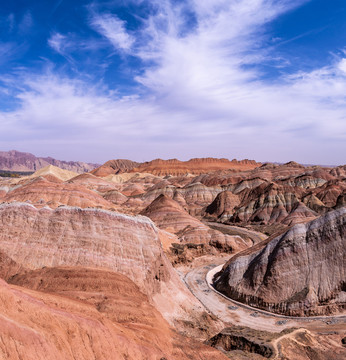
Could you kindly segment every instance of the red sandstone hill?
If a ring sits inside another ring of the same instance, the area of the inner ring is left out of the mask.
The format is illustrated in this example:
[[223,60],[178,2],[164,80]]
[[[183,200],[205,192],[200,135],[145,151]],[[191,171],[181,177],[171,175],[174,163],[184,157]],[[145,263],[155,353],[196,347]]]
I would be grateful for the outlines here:
[[53,208],[55,208],[61,205],[76,206],[83,208],[90,207],[101,207],[107,209],[114,208],[114,205],[106,200],[94,191],[88,189],[81,185],[52,181],[43,177],[39,177],[31,180],[21,186],[18,186],[4,196],[2,200],[8,202],[18,201],[21,202],[30,202],[37,207],[41,207],[47,205]]
[[231,220],[235,222],[251,222],[263,224],[283,223],[289,225],[314,219],[318,214],[301,202],[304,191],[302,188],[276,184],[277,183],[264,183],[253,189],[246,189],[239,194],[242,198],[241,203],[234,210]]
[[225,219],[229,219],[234,210],[235,207],[239,205],[240,201],[239,197],[235,194],[229,191],[224,191],[219,193],[215,199],[205,210],[207,217],[209,217],[221,220]]
[[242,161],[224,159],[208,158],[195,158],[188,161],[182,161],[175,159],[166,160],[158,159],[148,162],[146,162],[131,170],[133,172],[141,172],[150,173],[159,176],[168,176],[166,175],[178,176],[186,174],[193,174],[198,175],[204,173],[212,172],[220,170],[250,170],[260,166],[261,164],[256,162],[253,160],[240,160]]
[[197,216],[201,214],[203,208],[210,204],[215,198],[222,189],[218,186],[212,187],[208,187],[200,183],[195,183],[189,184],[183,187],[177,186],[172,185],[168,180],[165,180],[160,183],[156,184],[147,190],[146,193],[141,196],[141,198],[146,206],[156,199],[159,195],[163,194],[175,200],[181,205],[188,211],[190,215]]
[[179,329],[185,329],[185,321],[195,321],[212,328],[215,324],[184,285],[163,252],[159,237],[159,232],[151,220],[145,217],[135,217],[104,210],[62,207],[52,210],[46,207],[38,210],[28,203],[0,204],[0,251],[16,263],[11,265],[14,270],[17,265],[33,270],[37,270],[43,267],[74,266],[92,267],[117,272],[129,277],[150,300],[169,323]]
[[159,312],[150,304],[147,296],[126,276],[110,271],[92,268],[74,267],[64,267],[60,268],[46,268],[20,273],[10,279],[11,286],[0,280],[1,301],[0,306],[0,358],[12,360],[22,359],[31,360],[107,360],[111,359],[118,360],[197,359],[227,359],[221,353],[200,343],[184,338],[172,330]]
[[68,183],[73,183],[71,184],[79,185],[98,192],[98,193],[102,193],[102,194],[112,190],[116,190],[116,188],[115,184],[110,182],[106,180],[91,174],[92,173],[84,173],[72,178],[68,180]]
[[325,168],[315,166],[313,167],[305,167],[294,162],[290,162],[285,164],[279,165],[267,163],[256,167],[248,171],[240,170],[236,172],[232,171],[221,171],[214,173],[203,173],[192,181],[196,182],[200,182],[207,186],[224,185],[228,185],[229,186],[228,190],[240,192],[236,188],[242,182],[254,182],[255,187],[259,185],[259,182],[268,181],[280,182],[280,183],[293,186],[299,186],[304,188],[320,186],[326,182],[335,178],[335,171]]
[[34,172],[49,165],[53,165],[66,170],[73,171],[78,173],[82,173],[87,172],[92,170],[98,166],[97,164],[93,164],[81,162],[71,161],[62,161],[49,157],[37,157],[30,153],[26,153],[13,150],[8,152],[0,151],[0,170],[12,171],[29,172]]
[[[238,251],[252,245],[240,238],[233,237],[214,230],[200,221],[200,216],[205,215],[215,221],[227,222],[235,220],[263,231],[265,226],[289,226],[329,212],[333,208],[339,209],[346,205],[345,166],[333,169],[303,166],[293,162],[282,165],[268,164],[248,170],[246,168],[211,170],[216,163],[236,163],[225,159],[195,159],[185,162],[172,159],[173,166],[162,160],[166,165],[159,170],[182,172],[176,176],[159,177],[152,174],[128,172],[133,164],[124,160],[116,160],[100,170],[99,177],[89,173],[77,175],[51,167],[41,170],[31,177],[16,179],[0,179],[0,198],[4,201],[31,201],[38,209],[28,204],[0,204],[0,276],[12,284],[0,283],[0,359],[53,360],[68,359],[108,359],[110,353],[114,359],[143,360],[182,359],[223,359],[222,355],[176,334],[170,326],[205,340],[220,324],[211,320],[178,277],[165,255],[175,262],[185,262],[205,254],[214,254],[218,251]],[[340,276],[333,264],[320,266],[320,262],[342,253],[338,244],[334,247],[329,243],[339,239],[334,226],[317,226],[308,227],[307,243],[302,236],[296,244],[293,236],[287,236],[268,256],[269,265],[266,272],[266,257],[258,253],[256,272],[251,266],[239,288],[239,294],[248,296],[247,290],[254,284],[259,286],[255,292],[258,302],[289,311],[304,312],[304,306],[312,304],[311,310],[320,313],[334,312],[344,299],[344,291],[331,291],[332,300],[320,307],[319,299],[315,308],[312,302]],[[273,289],[279,288],[279,281],[286,281],[279,290],[285,295],[286,286],[297,274],[301,277],[312,274],[319,265],[322,270],[315,274],[328,274],[325,281],[314,275],[307,289],[299,290],[288,301],[275,298]],[[153,222],[143,217],[133,217],[97,209],[81,209],[81,207],[111,207],[136,214],[146,208],[142,213],[153,219],[161,229],[157,229]],[[251,248],[242,258],[266,247],[261,243],[261,247]],[[56,207],[62,204],[74,205],[79,208],[62,207],[52,210],[44,206]],[[295,340],[293,345],[286,345],[285,351],[297,347]],[[310,288],[319,282],[317,295]],[[326,234],[325,242],[317,240],[321,234]],[[238,272],[243,270],[244,263],[239,263]],[[186,175],[191,169],[200,173]],[[199,252],[202,242],[205,253]],[[182,256],[178,251],[188,249]],[[344,240],[344,229],[339,231]],[[305,265],[311,260],[312,266]]]
[[222,251],[231,252],[239,251],[248,247],[250,244],[238,236],[231,236],[212,229],[205,225],[200,221],[187,213],[176,201],[165,195],[160,195],[145,209],[141,213],[154,221],[157,226],[164,230],[176,234],[182,244],[202,244]]
[[114,160],[110,160],[108,161],[104,164],[90,172],[94,175],[100,177],[105,177],[109,175],[113,175],[128,172],[132,170],[134,168],[140,165],[140,163],[125,159],[118,159]]

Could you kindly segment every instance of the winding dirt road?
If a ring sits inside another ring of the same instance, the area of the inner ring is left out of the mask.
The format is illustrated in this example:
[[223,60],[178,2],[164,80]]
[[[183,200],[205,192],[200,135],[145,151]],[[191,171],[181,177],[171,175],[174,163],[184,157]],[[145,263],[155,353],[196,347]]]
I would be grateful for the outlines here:
[[[206,256],[204,262],[200,260],[189,269],[185,267],[180,269],[180,273],[187,286],[195,297],[200,301],[209,312],[217,317],[227,325],[232,325],[244,326],[259,330],[273,332],[279,332],[287,328],[296,327],[303,327],[307,329],[323,330],[323,331],[346,326],[346,315],[334,316],[304,317],[291,317],[280,315],[257,309],[235,301],[216,291],[211,284],[213,275],[230,259],[231,255],[225,255],[221,256]],[[230,231],[234,234],[245,235],[253,241],[258,246],[268,238],[261,233],[238,227],[214,223],[206,223],[214,228],[218,227],[218,230]]]
[[[176,267],[176,269],[193,295],[197,298],[208,312],[223,322],[224,328],[239,326],[251,329],[245,330],[245,334],[249,331],[250,336],[257,336],[260,342],[269,333],[276,333],[274,337],[268,341],[268,346],[272,346],[274,352],[272,359],[282,359],[282,341],[295,344],[302,349],[310,348],[305,342],[299,339],[314,339],[309,337],[309,331],[318,337],[335,335],[336,339],[346,332],[346,315],[310,317],[291,317],[272,313],[237,302],[216,291],[212,285],[213,277],[232,256],[224,254],[218,256],[208,255],[197,258],[191,263]],[[261,233],[238,227],[212,223],[206,224],[229,235],[245,235],[256,248],[263,247],[270,239]],[[335,359],[343,359],[344,349],[339,346]],[[320,351],[327,351],[326,343],[322,341]],[[247,358],[246,351],[239,359]],[[330,342],[342,341],[331,338]],[[318,348],[319,344],[318,339],[314,346]],[[292,329],[282,333],[284,329]],[[261,331],[269,332],[262,334]],[[250,248],[244,251],[251,251]]]
[[211,228],[230,235],[235,235],[244,236],[251,239],[253,245],[259,243],[268,238],[267,236],[260,232],[255,231],[231,225],[227,225],[215,222],[205,222],[205,224]]
[[286,328],[297,327],[331,330],[332,325],[346,325],[346,315],[335,316],[305,317],[290,317],[271,313],[254,308],[237,302],[217,292],[210,284],[212,277],[223,265],[227,259],[223,256],[214,258],[212,263],[200,266],[190,271],[185,275],[184,280],[186,284],[195,297],[200,301],[209,312],[216,316],[225,323],[241,326],[246,326],[258,330],[273,332],[279,332]]

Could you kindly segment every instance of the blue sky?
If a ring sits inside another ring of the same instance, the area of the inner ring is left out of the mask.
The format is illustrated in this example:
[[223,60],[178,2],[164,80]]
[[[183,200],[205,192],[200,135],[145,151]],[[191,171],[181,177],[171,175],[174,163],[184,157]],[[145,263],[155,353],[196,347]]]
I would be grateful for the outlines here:
[[344,164],[346,159],[346,6],[345,0],[150,0],[85,1],[16,0],[0,3],[0,150],[18,149],[43,156],[50,155],[60,159],[102,162],[112,158],[129,158],[142,161],[159,157],[184,159],[206,156],[255,159],[259,161],[298,161],[303,163]]

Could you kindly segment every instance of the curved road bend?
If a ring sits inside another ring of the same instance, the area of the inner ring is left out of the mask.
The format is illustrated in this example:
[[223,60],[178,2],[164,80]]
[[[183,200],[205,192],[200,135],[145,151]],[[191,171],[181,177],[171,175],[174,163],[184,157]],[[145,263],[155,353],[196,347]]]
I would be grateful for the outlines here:
[[238,236],[244,235],[251,239],[252,243],[254,244],[259,243],[268,238],[269,237],[264,234],[253,230],[251,230],[241,227],[230,225],[226,225],[221,223],[213,222],[205,222],[206,225],[216,230],[218,230],[222,232],[228,233],[231,235],[240,235]]
[[273,332],[279,332],[286,328],[297,327],[316,328],[327,330],[332,330],[330,325],[341,326],[345,326],[346,322],[346,315],[325,317],[290,317],[275,314],[257,309],[235,301],[218,292],[207,282],[207,278],[211,281],[214,274],[222,267],[225,262],[225,257],[215,257],[213,263],[198,267],[190,271],[185,275],[184,280],[186,284],[195,297],[213,314],[225,323],[241,326],[245,326],[259,330]]

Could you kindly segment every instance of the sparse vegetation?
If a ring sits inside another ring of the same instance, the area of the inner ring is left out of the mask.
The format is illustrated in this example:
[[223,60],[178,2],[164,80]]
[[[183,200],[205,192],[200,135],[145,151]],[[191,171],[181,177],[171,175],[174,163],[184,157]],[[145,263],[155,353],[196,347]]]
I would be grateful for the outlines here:
[[27,176],[33,174],[33,172],[22,172],[10,171],[6,171],[0,170],[0,177],[16,178],[20,178],[22,176]]

